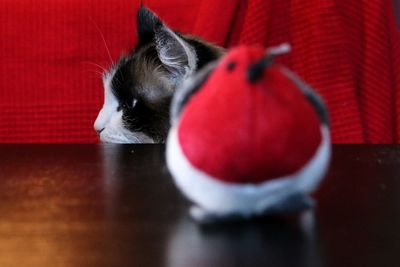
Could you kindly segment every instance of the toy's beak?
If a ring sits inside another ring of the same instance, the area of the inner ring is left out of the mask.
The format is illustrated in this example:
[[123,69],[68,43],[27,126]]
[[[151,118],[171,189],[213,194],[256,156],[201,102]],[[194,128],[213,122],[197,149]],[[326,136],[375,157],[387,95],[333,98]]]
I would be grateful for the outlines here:
[[247,77],[250,83],[255,83],[261,77],[263,72],[266,68],[274,63],[273,59],[277,56],[288,53],[291,51],[291,47],[288,43],[284,43],[279,46],[267,49],[266,55],[258,61],[250,66],[247,73]]

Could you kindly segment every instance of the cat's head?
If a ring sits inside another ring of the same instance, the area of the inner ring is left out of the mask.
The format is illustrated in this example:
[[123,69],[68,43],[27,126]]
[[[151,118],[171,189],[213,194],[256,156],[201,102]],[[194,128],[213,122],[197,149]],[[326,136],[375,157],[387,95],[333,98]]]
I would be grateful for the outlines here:
[[94,124],[94,128],[98,133],[101,141],[113,143],[161,143],[165,141],[169,127],[169,110],[171,100],[176,88],[189,76],[208,62],[216,59],[222,54],[222,50],[218,47],[211,45],[193,37],[184,36],[173,31],[154,14],[143,6],[138,12],[137,19],[138,45],[129,55],[123,57],[109,70],[103,75],[104,91],[104,104]]

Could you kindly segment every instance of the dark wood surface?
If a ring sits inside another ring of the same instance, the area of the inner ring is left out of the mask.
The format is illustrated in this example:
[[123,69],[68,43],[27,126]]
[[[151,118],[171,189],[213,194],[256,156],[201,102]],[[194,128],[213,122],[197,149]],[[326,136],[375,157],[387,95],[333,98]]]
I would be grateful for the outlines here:
[[316,194],[318,204],[315,210],[297,217],[271,218],[248,223],[210,227],[198,227],[187,216],[188,204],[173,185],[164,162],[164,146],[157,145],[0,145],[0,267],[17,266],[94,266],[98,267],[127,266],[200,266],[358,266],[400,266],[400,146],[334,145],[332,164],[328,176]]

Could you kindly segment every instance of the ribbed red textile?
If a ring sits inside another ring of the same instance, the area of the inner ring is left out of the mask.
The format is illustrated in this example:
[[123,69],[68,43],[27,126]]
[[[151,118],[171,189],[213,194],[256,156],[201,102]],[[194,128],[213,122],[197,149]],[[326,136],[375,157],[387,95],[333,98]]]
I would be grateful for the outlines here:
[[[400,52],[399,30],[393,11],[393,0],[324,0],[279,0],[201,0],[197,1],[175,0],[142,0],[172,27],[184,32],[190,32],[228,47],[240,44],[259,44],[267,46],[289,41],[293,47],[293,52],[280,60],[312,85],[326,100],[331,114],[333,143],[398,143],[400,139]],[[110,63],[102,35],[106,41],[113,59],[117,59],[123,51],[128,51],[135,43],[136,12],[140,4],[138,0],[59,0],[27,0],[23,1],[5,0],[0,3],[0,70],[2,74],[0,81],[0,142],[19,142],[92,143],[98,140],[91,126],[102,103],[103,91],[96,64],[106,68]]]

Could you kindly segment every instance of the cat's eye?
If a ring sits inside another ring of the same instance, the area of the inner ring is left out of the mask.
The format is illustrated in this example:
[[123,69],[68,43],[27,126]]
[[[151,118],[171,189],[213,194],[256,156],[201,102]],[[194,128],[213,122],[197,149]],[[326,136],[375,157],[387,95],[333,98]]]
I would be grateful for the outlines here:
[[135,98],[134,100],[133,98],[132,104],[132,108],[134,108],[137,104],[138,100]]
[[125,103],[118,106],[117,108],[117,112],[121,111],[122,110],[134,109],[138,102],[138,100],[137,99],[133,99],[132,103],[131,105],[125,104]]
[[129,108],[127,104],[122,104],[117,107],[117,112],[120,112],[121,110],[125,110]]

